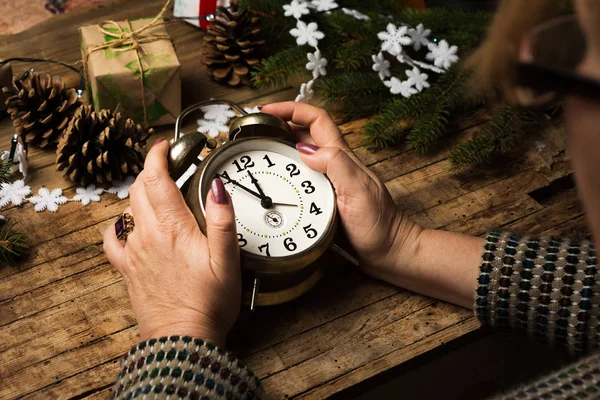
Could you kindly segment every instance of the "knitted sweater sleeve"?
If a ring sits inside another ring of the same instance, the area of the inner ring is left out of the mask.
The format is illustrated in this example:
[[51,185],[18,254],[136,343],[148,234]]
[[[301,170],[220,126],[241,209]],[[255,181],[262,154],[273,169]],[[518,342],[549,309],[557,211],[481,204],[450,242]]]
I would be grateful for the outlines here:
[[121,362],[121,369],[113,390],[113,398],[118,399],[149,398],[157,399],[170,398],[209,399],[238,399],[251,400],[260,398],[260,381],[233,355],[216,346],[199,339],[186,336],[168,336],[142,342],[131,349]]
[[600,342],[599,306],[600,300],[600,278],[598,274],[596,252],[592,244],[586,240],[579,241],[549,237],[533,237],[491,230],[487,237],[481,263],[475,302],[475,313],[482,322],[495,327],[519,330],[552,345],[564,345],[574,352],[588,352],[598,349]]

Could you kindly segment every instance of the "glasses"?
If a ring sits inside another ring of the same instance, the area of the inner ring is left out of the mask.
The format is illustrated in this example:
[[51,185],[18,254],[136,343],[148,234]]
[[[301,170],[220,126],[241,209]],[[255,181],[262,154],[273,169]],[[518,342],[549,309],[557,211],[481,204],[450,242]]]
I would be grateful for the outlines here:
[[587,46],[585,37],[575,15],[570,15],[553,19],[534,28],[523,38],[520,51],[515,92],[518,101],[524,106],[539,106],[554,101],[560,95],[571,94],[600,99],[600,81],[582,74],[578,72],[577,68],[585,57]]

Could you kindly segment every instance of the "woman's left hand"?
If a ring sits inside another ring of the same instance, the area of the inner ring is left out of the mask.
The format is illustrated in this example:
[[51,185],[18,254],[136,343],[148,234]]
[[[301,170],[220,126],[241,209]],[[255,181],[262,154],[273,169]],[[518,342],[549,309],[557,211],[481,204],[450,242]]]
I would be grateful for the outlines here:
[[224,347],[227,334],[237,318],[240,306],[241,285],[239,251],[232,202],[221,181],[217,178],[213,183],[211,192],[207,197],[206,211],[207,223],[207,238],[202,234],[193,215],[187,206],[178,188],[168,173],[167,158],[169,143],[162,138],[156,141],[147,156],[144,169],[130,189],[131,214],[136,226],[123,243],[117,239],[114,226],[109,226],[104,235],[104,250],[109,260],[122,274],[128,290],[142,340],[156,337],[174,335],[186,335],[198,337]]

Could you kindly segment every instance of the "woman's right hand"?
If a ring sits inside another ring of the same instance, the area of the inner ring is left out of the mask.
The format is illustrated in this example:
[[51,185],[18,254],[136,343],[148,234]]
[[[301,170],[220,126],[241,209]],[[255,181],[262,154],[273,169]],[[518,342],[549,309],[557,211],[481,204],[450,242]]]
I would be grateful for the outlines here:
[[275,115],[301,126],[294,129],[299,152],[304,163],[313,170],[327,174],[335,189],[340,220],[349,240],[361,259],[361,268],[371,276],[395,283],[397,271],[395,267],[405,259],[409,259],[422,228],[398,211],[386,187],[350,150],[335,123],[326,111],[309,105],[293,102],[283,102],[263,106],[263,112]]

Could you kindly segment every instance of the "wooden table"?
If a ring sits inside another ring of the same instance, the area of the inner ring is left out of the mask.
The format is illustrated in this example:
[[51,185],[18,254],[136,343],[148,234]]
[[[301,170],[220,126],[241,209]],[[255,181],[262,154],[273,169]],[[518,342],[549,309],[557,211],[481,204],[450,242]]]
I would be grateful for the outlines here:
[[[31,204],[5,209],[2,213],[21,222],[19,228],[30,236],[31,254],[25,262],[0,269],[0,398],[77,398],[106,396],[115,378],[121,356],[138,341],[138,333],[124,283],[102,253],[102,233],[129,203],[107,195],[102,202],[83,207],[80,203],[68,203],[56,213],[35,213]],[[479,328],[471,312],[378,282],[340,262],[330,268],[322,282],[304,297],[287,305],[261,309],[243,319],[233,331],[228,346],[239,353],[262,381],[268,398],[323,398]],[[562,131],[552,128],[532,139],[527,154],[497,169],[481,169],[457,175],[448,172],[448,146],[473,134],[487,115],[483,114],[459,124],[457,133],[440,140],[440,150],[424,157],[398,147],[372,154],[362,146],[359,130],[364,120],[342,125],[345,138],[360,159],[385,181],[399,206],[424,226],[482,235],[489,227],[500,226],[525,232],[585,235],[584,214],[569,183],[570,172]],[[72,63],[80,60],[77,26],[107,19],[120,20],[154,15],[161,7],[164,0],[104,2],[91,9],[77,10],[50,20],[23,33],[2,39],[0,58],[20,56],[45,57]],[[168,24],[182,65],[184,105],[212,97],[224,98],[250,105],[293,98],[298,88],[258,91],[249,88],[233,89],[210,81],[199,61],[202,35],[198,30],[180,21]],[[76,189],[55,171],[53,151],[30,151],[31,176],[28,182],[35,192],[41,186],[64,188],[70,198]],[[0,122],[0,149],[7,149],[12,131],[10,120]],[[36,70],[60,74],[75,83],[76,78],[60,67],[37,65]],[[160,129],[157,135],[171,135],[171,128]],[[15,73],[21,73],[29,65],[15,65]]]

